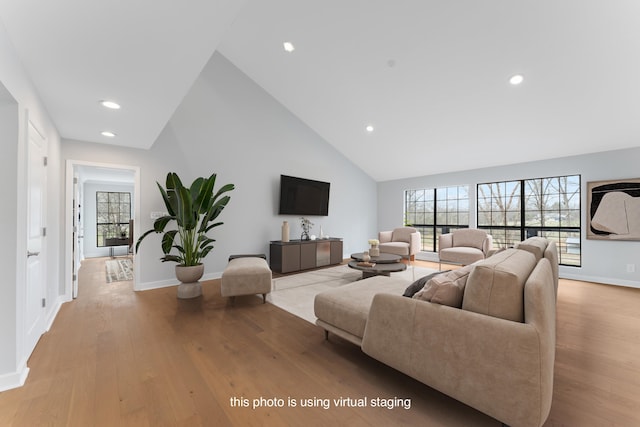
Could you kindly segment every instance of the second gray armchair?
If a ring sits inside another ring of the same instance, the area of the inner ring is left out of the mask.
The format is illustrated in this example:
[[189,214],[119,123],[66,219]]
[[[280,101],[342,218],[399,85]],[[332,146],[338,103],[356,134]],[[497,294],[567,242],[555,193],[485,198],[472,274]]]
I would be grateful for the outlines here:
[[438,252],[439,256],[439,270],[443,262],[456,264],[467,265],[479,260],[486,258],[492,253],[493,249],[492,236],[482,230],[476,229],[465,229],[454,230],[450,233],[440,235],[439,240]]

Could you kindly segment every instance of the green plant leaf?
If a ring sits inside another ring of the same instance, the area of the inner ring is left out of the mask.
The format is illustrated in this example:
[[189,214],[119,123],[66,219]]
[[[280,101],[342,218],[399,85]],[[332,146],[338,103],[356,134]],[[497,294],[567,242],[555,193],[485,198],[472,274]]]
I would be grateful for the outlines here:
[[191,195],[194,205],[194,211],[200,215],[206,213],[206,206],[208,205],[213,189],[213,184],[215,180],[200,178],[198,178],[192,185],[190,189]]
[[162,247],[163,253],[168,254],[172,250],[170,249],[174,246],[174,242],[175,236],[178,232],[178,230],[171,230],[167,232],[163,235],[162,242]]
[[223,222],[218,222],[213,224],[212,224],[206,228],[205,232],[207,232],[213,228],[218,226],[223,225]]
[[166,255],[161,258],[162,262],[168,262],[166,261],[176,262],[181,264],[183,263],[183,259],[180,257],[175,255],[171,255],[169,254],[167,255]]
[[199,215],[197,211],[194,211],[194,209],[190,191],[186,187],[182,187],[177,190],[179,195],[179,210],[177,215],[178,223],[180,226],[187,230],[191,230],[196,227]]
[[175,216],[176,212],[176,203],[173,189],[165,190],[160,184],[156,182],[163,199],[166,208],[170,216]]
[[171,220],[175,219],[175,217],[169,216],[164,216],[159,218],[154,221],[154,232],[159,233],[163,232],[166,226]]
[[206,216],[203,220],[201,225],[200,232],[207,230],[208,224],[210,222],[217,218],[229,202],[230,198],[229,196],[225,196],[210,207]]
[[203,258],[207,256],[209,252],[213,249],[213,246],[208,246],[204,248],[201,253],[201,258]]
[[220,188],[213,198],[214,200],[218,198],[221,195],[226,192],[231,191],[236,188],[235,187],[234,184],[227,184]]
[[137,254],[139,247],[144,238],[148,235],[155,232],[155,230],[153,229],[151,229],[142,234],[139,238],[136,244],[135,250]]
[[182,183],[180,179],[177,174],[173,172],[169,172],[167,175],[166,180],[166,188],[169,189],[176,189],[182,187],[183,187]]
[[201,248],[199,249],[203,249],[206,246],[210,244],[215,242],[215,240],[210,238],[209,238],[202,240],[202,241],[199,246]]

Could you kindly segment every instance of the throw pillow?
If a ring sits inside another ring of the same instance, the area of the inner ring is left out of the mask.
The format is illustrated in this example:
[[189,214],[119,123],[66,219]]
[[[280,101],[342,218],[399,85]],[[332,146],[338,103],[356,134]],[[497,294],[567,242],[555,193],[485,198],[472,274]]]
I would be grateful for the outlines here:
[[445,271],[438,271],[422,277],[414,282],[409,286],[406,289],[403,296],[411,298],[419,291],[421,290],[430,279],[440,274],[445,273],[451,270],[447,270]]
[[423,289],[416,293],[413,298],[458,308],[462,306],[463,297],[467,279],[474,266],[469,265],[459,269],[451,271],[445,274],[434,277],[427,281]]

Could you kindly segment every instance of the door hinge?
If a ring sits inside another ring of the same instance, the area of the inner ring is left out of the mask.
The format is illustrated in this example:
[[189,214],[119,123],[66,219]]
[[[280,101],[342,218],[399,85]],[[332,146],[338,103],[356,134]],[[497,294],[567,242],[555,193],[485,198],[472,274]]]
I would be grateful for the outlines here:
[[74,281],[78,280],[77,279],[77,275],[75,274],[73,274],[72,279]]
[[45,308],[46,306],[46,298],[42,298],[42,307]]
[[46,167],[48,164],[48,157],[44,156],[46,157],[43,157],[43,165]]
[[42,237],[46,237],[47,233],[47,229],[48,228],[44,227],[42,229]]
[[73,179],[73,184],[78,184],[78,179],[79,178],[75,177]]

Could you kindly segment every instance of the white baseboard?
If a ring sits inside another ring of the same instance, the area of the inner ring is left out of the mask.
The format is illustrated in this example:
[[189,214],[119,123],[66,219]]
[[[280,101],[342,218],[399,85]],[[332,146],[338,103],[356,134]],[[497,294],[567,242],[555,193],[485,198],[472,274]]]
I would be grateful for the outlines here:
[[27,378],[29,373],[29,369],[25,363],[16,372],[0,375],[0,392],[16,388],[23,386]]
[[56,299],[55,304],[48,313],[45,322],[46,322],[45,331],[49,331],[58,314],[59,311],[63,303],[69,301],[65,295],[61,295]]
[[617,279],[608,278],[604,277],[598,277],[576,274],[571,274],[561,273],[560,276],[561,279],[565,279],[582,281],[598,283],[602,284],[636,288],[640,288],[640,282],[636,281]]
[[[174,286],[178,286],[178,282],[175,278],[173,279],[159,281],[138,283],[135,288],[135,291],[143,291],[162,288]],[[203,281],[212,280],[221,278],[223,272],[215,272],[213,273],[206,274],[199,280]]]

